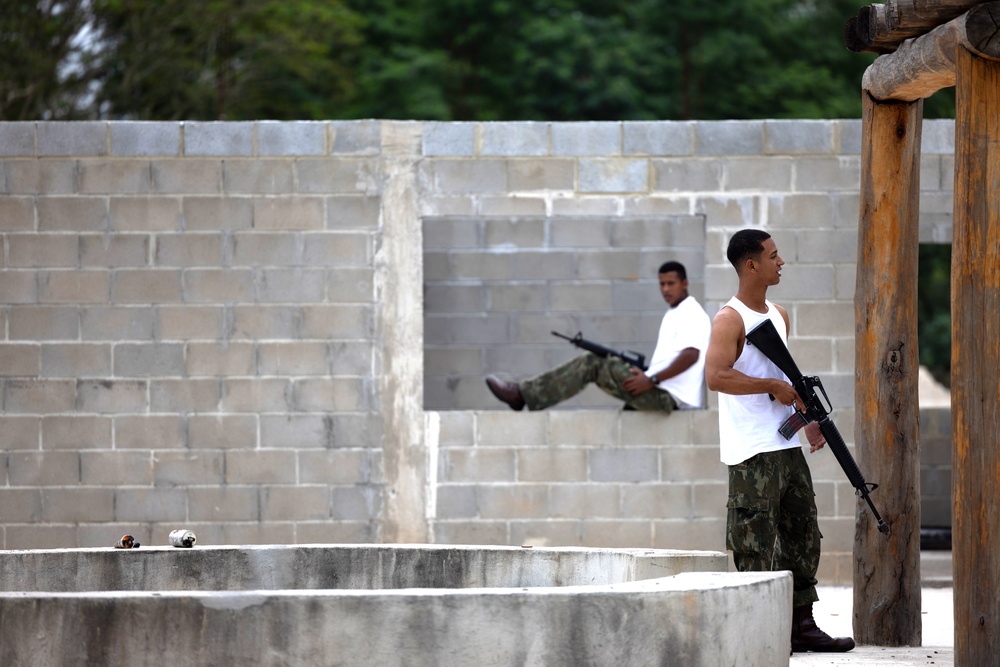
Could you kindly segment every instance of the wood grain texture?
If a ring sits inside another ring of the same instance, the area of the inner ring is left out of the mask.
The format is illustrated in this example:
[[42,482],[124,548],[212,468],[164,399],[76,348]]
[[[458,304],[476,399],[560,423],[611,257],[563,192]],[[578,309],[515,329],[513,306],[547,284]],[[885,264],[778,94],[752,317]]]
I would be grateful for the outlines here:
[[856,328],[855,393],[855,443],[858,463],[867,480],[880,484],[872,496],[892,530],[888,540],[878,531],[874,517],[859,500],[854,544],[854,632],[857,643],[887,646],[921,645],[920,532],[920,481],[917,324],[917,293],[920,146],[923,102],[877,102],[865,93],[863,101],[861,199],[855,303]]
[[1000,191],[1000,63],[982,59],[963,49],[957,56],[954,226],[951,289],[952,313],[953,560],[954,574],[955,665],[995,664],[1000,651],[1000,550],[996,546],[1000,515],[1000,409],[1000,200],[996,197]]

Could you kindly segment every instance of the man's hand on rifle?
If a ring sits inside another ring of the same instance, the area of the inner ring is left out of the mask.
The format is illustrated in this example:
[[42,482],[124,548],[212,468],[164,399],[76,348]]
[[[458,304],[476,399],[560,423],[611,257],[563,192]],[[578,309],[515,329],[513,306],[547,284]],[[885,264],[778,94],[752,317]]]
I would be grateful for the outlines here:
[[637,396],[647,392],[657,387],[654,381],[638,368],[630,367],[629,371],[631,375],[623,381],[622,386],[631,396]]
[[826,440],[820,429],[818,422],[814,421],[807,424],[804,428],[805,433],[810,446],[810,451],[811,453],[823,448],[826,444]]

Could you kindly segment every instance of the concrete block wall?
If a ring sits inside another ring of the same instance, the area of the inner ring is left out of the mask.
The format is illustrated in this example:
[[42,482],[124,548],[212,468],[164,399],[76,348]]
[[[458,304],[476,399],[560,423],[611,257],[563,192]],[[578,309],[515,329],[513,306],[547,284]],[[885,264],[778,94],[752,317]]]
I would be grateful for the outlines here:
[[924,527],[952,527],[952,458],[951,413],[950,408],[920,408],[921,480],[921,522]]
[[[422,123],[375,121],[284,123],[0,123],[0,287],[2,407],[0,445],[0,539],[6,548],[108,545],[125,531],[155,545],[179,524],[192,526],[206,543],[416,541],[721,548],[725,474],[714,456],[714,396],[707,409],[651,423],[646,415],[620,415],[598,391],[545,415],[513,414],[485,393],[481,372],[526,376],[575,352],[548,332],[562,328],[649,353],[663,307],[655,288],[655,269],[664,259],[680,258],[691,271],[694,291],[712,315],[736,288],[723,248],[734,229],[755,225],[771,231],[788,266],[771,296],[792,311],[794,355],[803,369],[823,376],[845,437],[853,431],[853,309],[861,129],[858,120],[591,123]],[[950,241],[953,125],[930,120],[924,125],[920,240]],[[831,456],[812,460],[828,556],[826,580],[848,579],[855,499]]]

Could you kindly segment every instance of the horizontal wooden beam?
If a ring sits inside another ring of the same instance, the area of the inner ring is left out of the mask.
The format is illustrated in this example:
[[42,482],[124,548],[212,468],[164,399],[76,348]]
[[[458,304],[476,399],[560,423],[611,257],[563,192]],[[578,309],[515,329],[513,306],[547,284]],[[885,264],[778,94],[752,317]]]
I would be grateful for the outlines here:
[[865,71],[861,86],[876,100],[896,100],[909,102],[928,97],[941,89],[955,85],[955,59],[958,48],[964,48],[980,57],[992,60],[1000,60],[1000,0],[977,5],[959,17],[935,28],[922,36],[904,41],[894,53],[879,56]]
[[856,52],[870,52],[882,54],[894,51],[907,39],[925,34],[936,27],[953,19],[980,4],[984,4],[983,0],[888,0],[884,3],[872,4],[861,8],[856,16],[849,19],[844,31],[844,44],[850,50]]

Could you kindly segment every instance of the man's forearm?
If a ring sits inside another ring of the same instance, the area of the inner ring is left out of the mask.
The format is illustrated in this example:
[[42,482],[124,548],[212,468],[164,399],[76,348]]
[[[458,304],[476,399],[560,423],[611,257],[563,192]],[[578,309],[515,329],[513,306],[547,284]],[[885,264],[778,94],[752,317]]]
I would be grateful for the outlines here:
[[697,361],[701,352],[695,348],[685,348],[672,362],[665,367],[653,373],[648,374],[654,384],[658,384],[670,378],[680,374],[692,367]]

